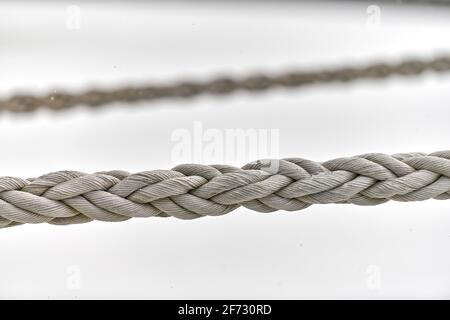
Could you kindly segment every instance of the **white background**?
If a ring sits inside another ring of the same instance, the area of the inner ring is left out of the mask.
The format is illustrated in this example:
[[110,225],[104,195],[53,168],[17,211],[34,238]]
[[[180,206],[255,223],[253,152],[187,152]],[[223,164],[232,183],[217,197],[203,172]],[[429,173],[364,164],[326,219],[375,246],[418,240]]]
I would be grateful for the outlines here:
[[[74,226],[28,225],[0,230],[0,298],[332,298],[450,298],[450,203],[431,200],[418,203],[390,203],[372,207],[345,205],[317,205],[300,212],[263,214],[240,209],[221,217],[182,221],[174,219],[134,219],[120,223],[95,222]],[[450,51],[450,7],[350,2],[152,2],[62,2],[34,3],[12,1],[0,3],[0,96],[5,98],[17,92],[45,93],[54,89],[81,90],[90,86],[105,87],[192,78],[205,79],[222,74],[241,75],[257,71],[275,73],[292,68],[309,69],[382,60],[397,61],[404,57],[428,57]],[[280,134],[278,153],[280,157],[298,156],[320,161],[370,152],[394,153],[415,151],[430,152],[450,148],[450,75],[427,74],[418,78],[393,78],[387,81],[363,81],[349,85],[336,84],[292,90],[275,90],[259,95],[240,93],[224,98],[203,96],[192,100],[110,106],[96,110],[81,107],[68,111],[53,113],[46,111],[23,115],[0,112],[0,175],[34,177],[53,171],[68,169],[89,172],[119,168],[132,172],[156,169],[168,169],[174,166],[172,133],[178,129],[192,130],[195,121],[200,121],[205,129],[278,129]],[[80,29],[71,26],[69,4],[80,8]],[[376,4],[381,10],[380,19],[374,22],[366,11],[369,4]]]

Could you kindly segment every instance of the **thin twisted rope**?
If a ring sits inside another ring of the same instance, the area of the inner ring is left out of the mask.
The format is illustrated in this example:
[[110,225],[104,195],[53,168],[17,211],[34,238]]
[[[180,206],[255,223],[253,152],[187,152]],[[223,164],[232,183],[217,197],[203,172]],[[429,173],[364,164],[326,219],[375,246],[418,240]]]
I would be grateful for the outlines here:
[[429,199],[450,199],[450,150],[430,154],[414,153],[390,155],[374,153],[345,158],[340,158],[321,163],[299,158],[252,162],[240,169],[232,166],[187,164],[178,166],[170,170],[157,170],[130,174],[124,171],[112,171],[90,174],[74,171],[61,171],[47,174],[35,179],[24,179],[9,177],[0,177],[0,227],[8,227],[28,223],[47,223],[61,225],[83,223],[94,220],[105,221],[122,221],[135,217],[175,217],[181,219],[192,219],[207,216],[219,216],[230,212],[241,206],[260,212],[271,212],[279,210],[294,211],[304,209],[313,204],[348,203],[359,205],[377,205],[390,200],[401,201],[421,201]]
[[215,94],[220,95],[229,94],[236,91],[245,91],[258,92],[278,87],[295,88],[316,84],[320,84],[336,82],[349,82],[364,79],[383,79],[394,75],[411,76],[420,74],[426,71],[445,72],[450,70],[450,56],[443,56],[428,60],[411,59],[396,64],[378,63],[361,67],[347,67],[332,69],[327,69],[309,72],[295,71],[272,76],[262,75],[249,76],[239,79],[224,77],[205,82],[195,81],[187,81],[166,85],[152,85],[140,87],[119,88],[108,91],[102,90],[93,90],[77,94],[61,92],[53,92],[47,95],[40,96],[26,95],[17,95],[5,100],[0,100],[0,110],[6,110],[14,112],[24,112],[31,111],[41,108],[49,108],[54,110],[70,108],[76,105],[98,106],[115,102],[129,102],[146,101],[167,98],[188,98],[203,94]]

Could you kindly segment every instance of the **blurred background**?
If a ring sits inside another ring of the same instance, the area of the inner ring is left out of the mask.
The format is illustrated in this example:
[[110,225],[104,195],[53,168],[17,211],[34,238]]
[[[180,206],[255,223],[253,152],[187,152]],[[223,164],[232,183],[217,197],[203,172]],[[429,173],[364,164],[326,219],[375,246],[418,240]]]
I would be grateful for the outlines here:
[[[0,230],[0,298],[255,298],[369,298],[450,298],[450,219],[448,202],[432,200],[418,203],[390,203],[375,207],[344,205],[313,206],[301,212],[260,214],[244,208],[222,217],[183,221],[172,219],[134,219],[120,223],[95,222],[74,226],[29,225]],[[192,79],[202,80],[221,75],[239,76],[257,72],[272,74],[295,69],[314,70],[318,68],[348,65],[362,65],[378,61],[396,62],[409,57],[428,58],[450,52],[450,5],[388,1],[155,1],[1,1],[0,6],[0,99],[19,93],[78,92],[92,87],[105,88]],[[225,97],[203,96],[188,100],[169,100],[129,105],[114,104],[94,110],[83,106],[57,113],[44,110],[29,114],[0,113],[0,175],[27,178],[58,170],[79,170],[87,173],[118,168],[132,172],[173,167],[180,162],[225,163],[240,166],[257,158],[297,156],[319,161],[371,152],[431,152],[450,148],[450,75],[427,73],[419,77],[305,87],[298,90],[275,89],[262,94],[238,93]],[[243,151],[227,148],[228,134],[243,131],[256,132],[258,144],[270,134],[271,148],[254,148],[254,142],[245,140]],[[211,133],[220,138],[221,153],[207,153]]]

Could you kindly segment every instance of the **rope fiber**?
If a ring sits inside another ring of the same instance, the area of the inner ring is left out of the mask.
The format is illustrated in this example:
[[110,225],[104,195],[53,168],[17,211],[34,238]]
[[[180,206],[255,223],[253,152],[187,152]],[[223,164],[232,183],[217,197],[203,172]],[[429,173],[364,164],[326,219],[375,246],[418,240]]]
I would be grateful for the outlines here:
[[22,224],[48,223],[58,225],[85,223],[93,220],[106,221],[123,221],[135,217],[175,217],[181,219],[192,219],[207,216],[217,216],[229,213],[241,206],[258,212],[293,211],[304,209],[313,204],[348,203],[359,205],[377,205],[391,200],[400,201],[420,201],[430,199],[450,199],[450,150],[430,154],[410,153],[390,155],[373,153],[327,161],[322,163],[299,158],[291,158],[279,160],[262,160],[250,163],[240,169],[232,166],[188,164],[177,166],[171,170],[156,170],[130,174],[124,171],[109,171],[90,174],[74,171],[61,171],[47,174],[35,179],[24,179],[12,177],[0,177],[0,227],[9,227]]
[[349,82],[364,79],[381,79],[396,75],[405,76],[411,76],[418,75],[426,71],[445,72],[450,70],[450,56],[441,56],[430,60],[410,59],[396,64],[380,63],[359,67],[345,67],[307,72],[303,71],[295,71],[271,76],[258,74],[239,79],[228,77],[219,78],[204,82],[196,81],[185,81],[166,85],[160,84],[138,87],[126,87],[109,90],[90,90],[86,92],[77,94],[53,91],[49,94],[41,96],[27,95],[16,95],[4,100],[0,100],[0,110],[15,112],[27,112],[42,108],[48,108],[54,110],[66,109],[78,105],[84,105],[93,107],[116,102],[123,102],[128,103],[142,101],[148,101],[166,98],[188,98],[203,94],[215,94],[219,95],[229,94],[236,91],[243,91],[258,92],[278,87],[295,88],[316,84],[321,84],[337,82]]

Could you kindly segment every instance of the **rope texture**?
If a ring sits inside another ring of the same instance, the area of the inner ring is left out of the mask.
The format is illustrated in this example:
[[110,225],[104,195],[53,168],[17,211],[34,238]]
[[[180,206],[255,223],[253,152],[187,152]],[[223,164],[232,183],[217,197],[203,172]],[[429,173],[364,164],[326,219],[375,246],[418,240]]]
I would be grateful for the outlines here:
[[225,165],[206,165],[190,164],[180,165],[170,170],[156,170],[132,174],[122,171],[112,171],[87,174],[75,171],[61,171],[47,174],[35,179],[24,179],[9,177],[0,177],[0,227],[9,227],[27,223],[48,223],[58,225],[85,223],[93,220],[108,221],[122,221],[135,217],[174,217],[182,219],[192,219],[207,216],[219,216],[230,212],[241,206],[260,212],[272,212],[277,210],[294,211],[304,209],[313,204],[348,203],[359,205],[378,205],[389,200],[404,201],[420,201],[430,199],[450,199],[450,154],[450,150],[430,154],[416,153],[390,155],[375,153],[336,159],[321,163],[299,158],[251,162],[241,169]]
[[277,87],[294,88],[310,85],[337,82],[348,82],[363,79],[380,79],[395,75],[412,76],[420,74],[426,71],[445,72],[450,70],[450,56],[443,56],[428,60],[411,59],[396,64],[378,63],[362,67],[348,67],[308,72],[296,71],[273,76],[261,75],[256,75],[238,79],[224,77],[205,82],[193,81],[186,81],[168,85],[153,85],[140,87],[120,88],[108,91],[93,90],[78,94],[74,94],[55,91],[47,95],[42,96],[24,95],[17,95],[5,100],[0,100],[0,110],[6,110],[14,112],[22,112],[33,111],[40,108],[49,108],[55,110],[70,108],[76,105],[98,106],[115,102],[127,102],[147,101],[165,98],[188,98],[203,94],[228,94],[239,90],[255,92],[262,91]]

